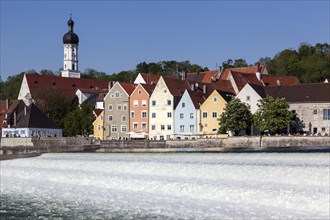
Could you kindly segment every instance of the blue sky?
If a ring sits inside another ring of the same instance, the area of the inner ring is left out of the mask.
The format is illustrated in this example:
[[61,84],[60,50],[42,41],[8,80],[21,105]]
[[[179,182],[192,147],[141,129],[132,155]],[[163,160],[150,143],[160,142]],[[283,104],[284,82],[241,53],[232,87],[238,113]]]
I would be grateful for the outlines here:
[[125,70],[133,70],[137,64],[144,61],[149,62],[156,62],[166,60],[188,61],[213,69],[229,58],[233,59],[244,58],[249,63],[255,63],[261,57],[272,57],[282,50],[289,48],[297,49],[300,43],[305,42],[312,44],[329,42],[329,0],[325,1],[5,1],[1,0],[1,66],[0,71],[2,80],[6,80],[10,76],[32,69],[39,71],[43,69],[50,69],[56,71],[63,66],[63,51],[62,38],[67,30],[67,22],[71,12],[75,25],[74,30],[80,38],[79,53],[79,69],[93,68],[110,74]]

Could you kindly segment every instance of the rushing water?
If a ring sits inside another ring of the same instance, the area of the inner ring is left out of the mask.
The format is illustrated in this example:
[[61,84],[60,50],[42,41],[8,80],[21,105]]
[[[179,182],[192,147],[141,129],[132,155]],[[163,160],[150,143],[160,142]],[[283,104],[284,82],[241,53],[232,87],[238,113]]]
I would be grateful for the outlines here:
[[284,154],[272,153],[212,154],[189,153],[147,154],[129,154],[63,153],[61,154],[45,154],[39,157],[6,161],[1,161],[1,198],[0,217],[5,219],[9,217],[31,219],[43,218],[70,219],[229,219],[253,218],[266,219],[328,219],[330,214],[330,153],[288,153]]

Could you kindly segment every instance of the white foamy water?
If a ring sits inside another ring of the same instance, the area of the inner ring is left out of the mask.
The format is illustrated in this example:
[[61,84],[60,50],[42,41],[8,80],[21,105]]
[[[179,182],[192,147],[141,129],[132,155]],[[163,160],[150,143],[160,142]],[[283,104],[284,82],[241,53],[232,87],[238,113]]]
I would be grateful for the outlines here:
[[45,154],[39,157],[6,161],[1,161],[1,198],[0,217],[11,217],[32,219],[41,218],[74,219],[255,219],[329,219],[330,213],[330,153],[308,153],[304,154],[290,153],[285,154],[269,153],[213,154],[188,153],[150,154],[112,154],[80,153],[62,154]]

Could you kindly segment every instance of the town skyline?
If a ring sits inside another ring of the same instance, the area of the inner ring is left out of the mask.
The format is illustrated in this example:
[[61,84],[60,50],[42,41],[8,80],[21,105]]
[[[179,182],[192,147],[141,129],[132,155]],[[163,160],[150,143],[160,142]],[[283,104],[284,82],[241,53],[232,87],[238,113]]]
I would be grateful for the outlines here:
[[[111,74],[124,70],[134,69],[136,64],[143,62],[156,62],[164,60],[174,60],[181,61],[186,60],[213,69],[228,59],[246,59],[247,63],[253,63],[262,57],[274,57],[277,52],[290,48],[296,49],[300,43],[306,42],[312,45],[319,42],[329,43],[329,1],[261,2],[257,1],[213,2],[186,1],[172,2],[99,2],[95,3],[87,1],[79,2],[69,1],[64,7],[62,2],[17,2],[1,1],[1,79],[6,82],[7,77],[15,75],[22,71],[48,69],[56,71],[63,66],[63,49],[62,36],[67,32],[67,22],[72,12],[72,17],[75,22],[74,30],[80,38],[79,51],[79,61],[80,71],[91,68]],[[311,8],[315,8],[313,16],[307,16]]]

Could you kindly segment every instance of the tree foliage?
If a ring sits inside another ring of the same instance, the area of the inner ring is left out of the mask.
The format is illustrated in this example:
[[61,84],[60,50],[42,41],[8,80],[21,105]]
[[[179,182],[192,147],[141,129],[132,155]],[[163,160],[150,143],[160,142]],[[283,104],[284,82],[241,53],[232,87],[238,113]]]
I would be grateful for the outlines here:
[[275,55],[273,59],[268,63],[271,63],[267,67],[269,73],[273,74],[284,75],[289,75],[298,77],[300,81],[304,83],[311,82],[321,82],[330,77],[330,45],[326,43],[322,44],[318,42],[315,46],[305,43],[301,43],[298,50],[290,49],[286,49],[282,51]]
[[95,119],[95,117],[93,114],[93,106],[84,104],[83,104],[73,110],[74,111],[69,112],[67,116],[65,117],[64,124],[63,132],[64,136],[72,136],[81,135],[88,136],[88,135],[93,133],[93,123]]
[[289,111],[289,106],[285,99],[275,99],[269,96],[259,100],[257,104],[258,109],[254,116],[254,121],[255,125],[259,128],[261,132],[267,131],[272,134],[277,134],[286,133],[288,129],[289,125],[293,120],[295,116],[294,112]]
[[6,82],[0,82],[0,100],[9,99],[17,99],[24,75],[24,72],[21,73],[13,76],[9,76]]
[[52,88],[47,88],[49,89],[41,89],[36,91],[34,95],[33,99],[36,100],[36,104],[47,116],[53,120],[55,124],[62,128],[63,128],[64,124],[64,119],[68,113],[74,109],[78,106],[78,101],[77,96],[73,98]]
[[224,110],[224,112],[221,116],[219,120],[219,133],[224,133],[228,131],[234,131],[236,136],[237,135],[243,130],[247,131],[251,127],[252,119],[252,114],[250,110],[250,107],[236,98],[234,98],[228,103],[227,104]]

